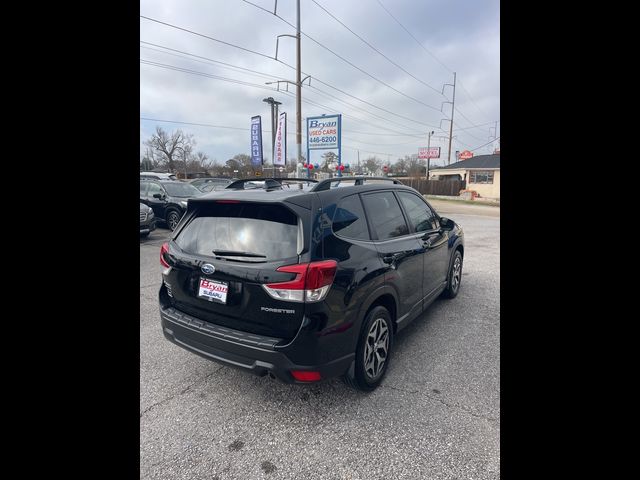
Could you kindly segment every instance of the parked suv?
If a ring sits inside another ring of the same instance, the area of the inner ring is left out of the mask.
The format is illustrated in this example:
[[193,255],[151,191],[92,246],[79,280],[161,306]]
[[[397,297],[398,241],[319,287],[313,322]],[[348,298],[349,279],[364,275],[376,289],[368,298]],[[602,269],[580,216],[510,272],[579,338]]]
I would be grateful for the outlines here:
[[170,230],[174,230],[180,219],[186,210],[188,199],[196,197],[203,194],[200,190],[187,183],[170,180],[162,181],[140,179],[140,202],[145,204],[152,208],[157,220],[164,222]]
[[464,252],[463,229],[454,222],[438,215],[418,192],[396,180],[364,177],[307,181],[275,188],[245,189],[240,185],[192,199],[171,240],[160,248],[163,282],[159,292],[161,324],[166,339],[205,358],[261,375],[267,374],[288,383],[307,383],[343,375],[348,384],[364,391],[377,388],[387,371],[392,354],[394,335],[422,313],[439,295],[453,299],[459,292]]

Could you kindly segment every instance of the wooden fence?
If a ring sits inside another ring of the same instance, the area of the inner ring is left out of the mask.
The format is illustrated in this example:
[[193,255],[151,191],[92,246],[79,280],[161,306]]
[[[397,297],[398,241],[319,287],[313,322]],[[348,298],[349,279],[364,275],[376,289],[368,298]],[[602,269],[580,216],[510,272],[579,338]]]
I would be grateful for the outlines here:
[[402,183],[416,189],[422,194],[453,196],[458,196],[460,191],[466,188],[466,181],[456,180],[428,180],[420,178],[398,178]]

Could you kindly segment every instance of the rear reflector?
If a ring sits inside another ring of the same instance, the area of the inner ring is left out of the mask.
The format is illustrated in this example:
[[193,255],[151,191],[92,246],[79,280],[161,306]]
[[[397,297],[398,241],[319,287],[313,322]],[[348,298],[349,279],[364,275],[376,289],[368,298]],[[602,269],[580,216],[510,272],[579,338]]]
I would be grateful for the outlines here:
[[168,252],[168,247],[169,249],[168,243],[164,243],[161,247],[160,252],[160,262],[162,266],[166,268],[170,268],[170,266],[166,261],[164,257],[164,254]]
[[294,279],[283,282],[265,284],[263,287],[268,294],[272,297],[279,300],[298,302],[317,302],[323,300],[326,296],[333,282],[337,268],[337,263],[334,259],[315,262],[283,266],[277,269],[278,272],[295,273],[296,275]]
[[292,370],[291,373],[294,378],[299,381],[310,382],[315,381],[319,381],[321,378],[320,373],[316,371],[302,371]]

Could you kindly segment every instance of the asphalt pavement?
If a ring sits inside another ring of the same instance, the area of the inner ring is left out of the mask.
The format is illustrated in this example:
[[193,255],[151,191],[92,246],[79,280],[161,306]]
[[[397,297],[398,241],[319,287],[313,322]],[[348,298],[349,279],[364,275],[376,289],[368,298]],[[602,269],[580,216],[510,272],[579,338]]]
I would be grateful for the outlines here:
[[499,217],[449,212],[433,206],[463,226],[467,240],[460,293],[454,300],[437,300],[427,311],[396,337],[395,349],[385,380],[377,390],[368,394],[352,390],[338,379],[314,385],[287,385],[266,377],[258,377],[202,359],[164,340],[160,326],[157,297],[160,282],[159,247],[170,235],[161,227],[140,243],[140,472],[143,479],[203,479],[214,480],[239,479],[499,479],[500,387],[500,322]]

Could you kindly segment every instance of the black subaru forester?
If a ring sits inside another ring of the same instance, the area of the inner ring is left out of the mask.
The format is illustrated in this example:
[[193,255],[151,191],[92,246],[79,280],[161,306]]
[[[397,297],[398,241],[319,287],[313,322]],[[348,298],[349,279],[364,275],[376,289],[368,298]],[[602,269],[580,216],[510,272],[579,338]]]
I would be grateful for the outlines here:
[[305,179],[271,179],[260,189],[244,189],[245,182],[265,179],[240,180],[219,191],[189,200],[185,215],[175,229],[172,240],[162,246],[160,254],[163,282],[159,294],[161,322],[165,338],[203,357],[261,375],[267,374],[289,383],[315,382],[342,375],[348,384],[362,390],[372,390],[380,384],[390,363],[394,335],[420,314],[439,296],[456,297],[460,286],[464,248],[463,229],[454,222],[437,214],[417,191],[389,178],[343,177],[316,182]]

